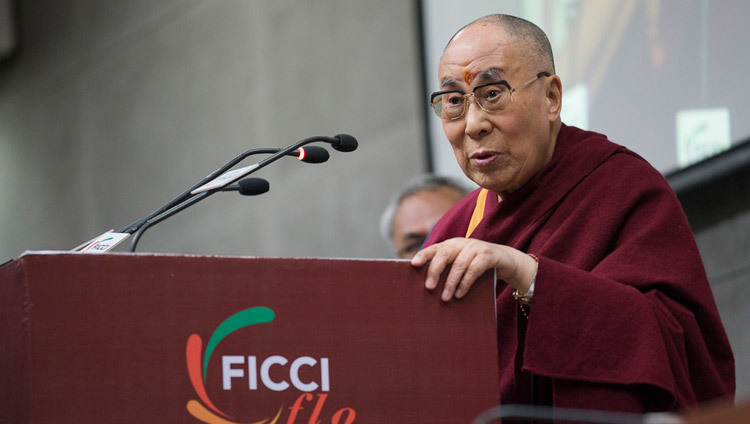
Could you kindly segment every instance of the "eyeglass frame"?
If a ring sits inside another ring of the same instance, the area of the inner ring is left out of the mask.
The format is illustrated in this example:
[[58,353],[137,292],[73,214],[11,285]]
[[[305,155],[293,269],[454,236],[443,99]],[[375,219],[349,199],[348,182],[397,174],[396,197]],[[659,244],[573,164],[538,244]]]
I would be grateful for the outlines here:
[[[484,111],[488,113],[498,112],[506,109],[512,103],[513,99],[512,94],[530,84],[543,77],[548,77],[552,75],[549,72],[543,71],[538,73],[530,79],[513,88],[509,84],[506,80],[496,81],[478,85],[473,89],[471,93],[465,93],[462,89],[444,90],[431,93],[430,98],[430,108],[435,112],[436,116],[438,113],[435,107],[436,102],[435,97],[450,93],[460,93],[463,97],[465,101],[463,110],[461,114],[453,118],[444,118],[438,114],[438,118],[445,120],[456,120],[462,118],[466,113],[469,104],[468,99],[470,96],[474,96],[476,104]],[[497,84],[507,86],[510,97],[510,100],[506,106],[500,109],[494,110],[487,110],[476,98],[475,93],[477,90],[485,87]]]

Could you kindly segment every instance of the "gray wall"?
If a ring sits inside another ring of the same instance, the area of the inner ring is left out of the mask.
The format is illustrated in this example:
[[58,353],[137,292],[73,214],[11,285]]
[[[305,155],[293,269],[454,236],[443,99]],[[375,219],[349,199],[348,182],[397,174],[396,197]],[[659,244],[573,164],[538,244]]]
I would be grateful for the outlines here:
[[725,220],[705,229],[696,232],[696,237],[718,307],[735,355],[738,399],[750,400],[750,333],[748,329],[750,322],[750,244],[750,210]]
[[750,242],[750,139],[732,149],[701,163],[669,175],[668,180],[677,193],[693,229],[720,314],[735,354],[738,399],[750,400],[750,333],[747,328],[750,321]]
[[21,44],[18,56],[0,66],[0,203],[0,262],[17,256],[25,250],[69,249],[107,230],[119,228],[151,212],[239,153],[254,147],[284,147],[309,136],[348,133],[358,138],[361,147],[353,153],[334,152],[326,164],[310,165],[286,158],[253,175],[269,179],[272,191],[255,199],[228,193],[220,193],[146,232],[138,251],[277,256],[382,257],[390,254],[377,233],[378,217],[395,188],[425,168],[418,38],[414,2],[325,0],[312,1],[166,0],[111,1],[25,0],[19,1]]

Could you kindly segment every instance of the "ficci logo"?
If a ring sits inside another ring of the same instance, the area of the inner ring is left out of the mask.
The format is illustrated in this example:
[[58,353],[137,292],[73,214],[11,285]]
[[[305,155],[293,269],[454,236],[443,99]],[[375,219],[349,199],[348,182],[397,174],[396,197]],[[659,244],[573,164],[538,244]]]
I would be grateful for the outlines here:
[[[303,393],[299,395],[288,409],[287,424],[295,423],[305,402],[312,402],[314,398],[312,392],[320,389],[309,419],[308,423],[321,423],[320,418],[330,390],[329,358],[316,359],[309,356],[302,356],[292,361],[289,367],[289,380],[275,381],[271,378],[270,371],[271,367],[285,367],[290,361],[282,355],[272,355],[262,361],[258,368],[258,358],[254,356],[229,355],[222,357],[222,389],[231,391],[233,378],[247,378],[247,386],[249,390],[258,390],[259,380],[266,389],[279,392],[294,388]],[[201,361],[202,339],[198,334],[192,334],[188,339],[186,347],[186,358],[189,377],[196,394],[202,403],[194,399],[187,402],[187,410],[195,418],[209,424],[241,424],[213,404],[206,393],[205,384],[208,365],[212,354],[219,343],[230,334],[240,329],[257,324],[269,323],[275,319],[274,311],[266,307],[252,307],[239,312],[224,320],[211,335]],[[355,409],[346,407],[340,409],[331,416],[331,424],[350,424],[354,422],[356,415]],[[318,367],[319,371],[319,381],[302,381],[298,371],[303,367]],[[282,403],[274,415],[259,421],[246,424],[277,424],[284,413],[285,409]],[[241,366],[233,368],[233,364]]]

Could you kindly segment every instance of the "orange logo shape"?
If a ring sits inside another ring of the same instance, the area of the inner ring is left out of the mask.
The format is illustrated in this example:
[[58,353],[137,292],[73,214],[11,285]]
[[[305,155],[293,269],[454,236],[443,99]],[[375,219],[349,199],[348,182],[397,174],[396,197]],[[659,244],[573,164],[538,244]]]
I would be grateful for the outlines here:
[[205,382],[208,365],[211,356],[218,343],[231,333],[242,328],[257,324],[272,322],[275,317],[274,311],[266,307],[252,307],[239,312],[229,317],[218,326],[210,338],[203,356],[203,361],[201,361],[202,339],[198,334],[192,334],[188,339],[186,347],[186,359],[189,377],[196,394],[203,403],[196,400],[189,400],[186,406],[189,413],[199,420],[209,424],[275,424],[279,418],[283,409],[283,405],[280,406],[278,411],[273,418],[268,418],[252,423],[241,423],[233,421],[233,417],[223,412],[212,403],[205,389]]

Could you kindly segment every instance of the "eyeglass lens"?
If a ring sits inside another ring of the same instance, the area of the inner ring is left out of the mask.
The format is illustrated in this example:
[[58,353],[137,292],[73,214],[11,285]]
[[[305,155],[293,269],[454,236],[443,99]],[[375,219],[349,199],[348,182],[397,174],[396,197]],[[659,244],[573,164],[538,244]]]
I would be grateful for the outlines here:
[[433,100],[433,108],[438,116],[445,119],[455,119],[463,115],[467,106],[468,97],[473,95],[480,107],[486,111],[498,111],[506,107],[510,98],[508,87],[499,83],[478,87],[473,93],[465,94],[458,92],[449,92],[436,96]]

